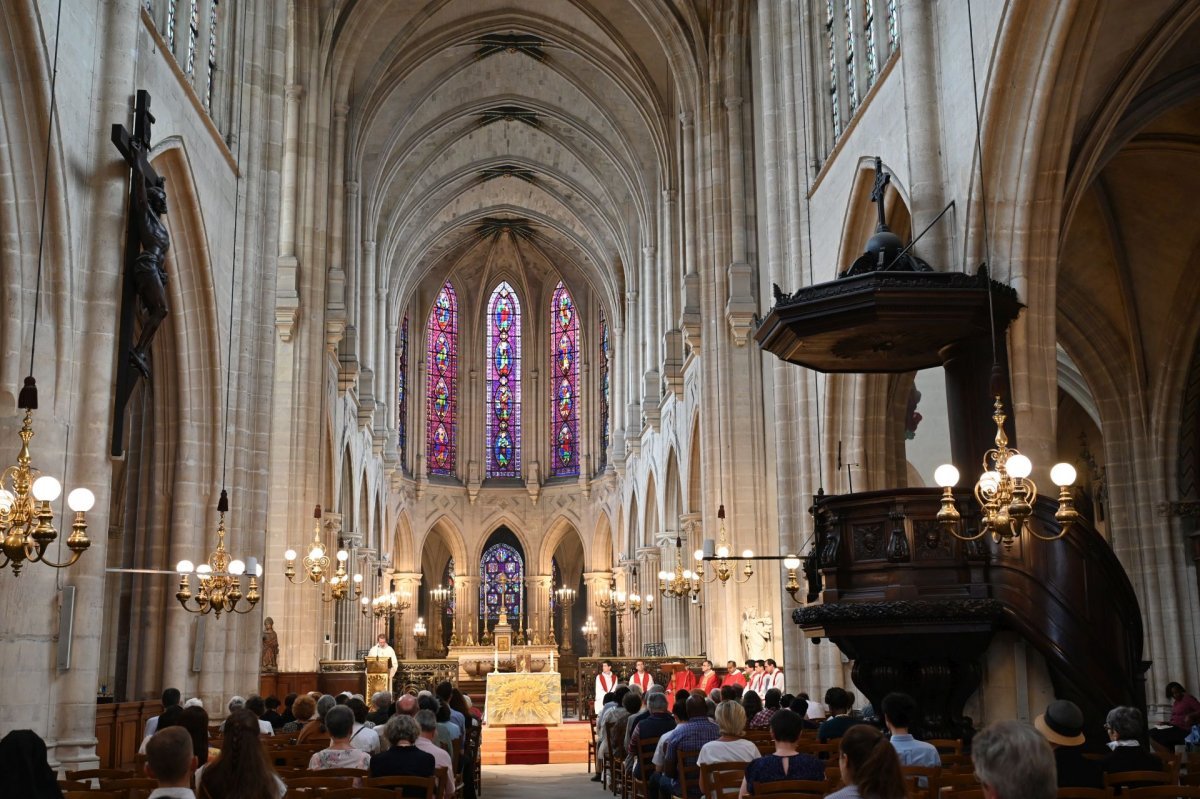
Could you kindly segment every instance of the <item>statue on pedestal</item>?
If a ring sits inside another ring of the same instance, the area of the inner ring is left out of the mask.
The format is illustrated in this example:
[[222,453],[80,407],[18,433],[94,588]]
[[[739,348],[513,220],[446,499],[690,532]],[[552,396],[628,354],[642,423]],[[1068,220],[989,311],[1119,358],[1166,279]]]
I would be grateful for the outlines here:
[[264,621],[264,629],[261,636],[262,645],[260,663],[260,672],[265,673],[276,673],[278,669],[279,643],[278,636],[274,629],[272,617],[266,617]]
[[766,659],[770,653],[770,642],[773,635],[773,624],[770,614],[760,616],[756,607],[752,606],[742,612],[742,620],[741,633],[747,659],[760,660]]

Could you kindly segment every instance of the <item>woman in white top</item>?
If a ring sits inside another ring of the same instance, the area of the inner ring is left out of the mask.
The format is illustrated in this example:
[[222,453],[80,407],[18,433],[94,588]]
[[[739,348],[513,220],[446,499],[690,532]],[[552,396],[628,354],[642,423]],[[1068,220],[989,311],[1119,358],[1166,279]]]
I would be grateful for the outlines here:
[[760,753],[756,745],[743,737],[747,719],[745,711],[740,703],[731,700],[719,703],[715,712],[715,720],[722,735],[716,740],[706,743],[701,747],[697,761],[698,765],[723,762],[741,762],[748,763],[758,757]]

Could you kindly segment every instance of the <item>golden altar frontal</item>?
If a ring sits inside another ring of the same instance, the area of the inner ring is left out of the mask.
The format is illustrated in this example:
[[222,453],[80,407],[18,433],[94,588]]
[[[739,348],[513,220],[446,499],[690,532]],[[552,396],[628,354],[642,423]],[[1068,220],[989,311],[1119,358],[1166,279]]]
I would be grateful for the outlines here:
[[509,673],[493,672],[487,675],[486,696],[486,723],[496,726],[532,725],[559,726],[562,722],[562,704],[561,675],[556,672]]
[[365,656],[366,683],[364,696],[370,699],[375,693],[392,690],[389,672],[390,666],[390,658],[378,656],[374,657]]

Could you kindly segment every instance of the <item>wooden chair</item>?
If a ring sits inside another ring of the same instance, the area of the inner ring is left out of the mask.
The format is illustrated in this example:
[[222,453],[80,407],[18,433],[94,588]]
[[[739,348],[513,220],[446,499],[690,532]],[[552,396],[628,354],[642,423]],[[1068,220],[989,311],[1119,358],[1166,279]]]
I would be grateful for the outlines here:
[[980,789],[980,783],[974,773],[946,773],[944,769],[942,774],[939,778],[939,793],[945,799],[953,795],[954,799],[960,799],[963,791]]
[[[335,788],[353,787],[354,777],[348,777],[307,776],[284,780],[289,792],[295,789],[319,789],[323,790]],[[365,772],[359,772],[358,778],[362,778]]]
[[748,762],[723,762],[721,763],[708,763],[700,766],[699,777],[699,784],[705,799],[735,799],[738,795]]
[[1107,789],[1085,788],[1059,788],[1057,794],[1057,799],[1111,799],[1114,795],[1111,790]]
[[99,790],[104,791],[115,792],[119,793],[124,792],[125,799],[146,799],[152,791],[157,788],[157,781],[149,778],[124,778],[122,779],[99,779]]
[[293,747],[270,752],[269,756],[274,766],[278,768],[307,769],[309,763],[316,750],[312,750],[305,748]]
[[87,781],[79,781],[59,779],[58,784],[61,791],[87,791],[91,790],[91,783]]
[[[1174,781],[1170,772],[1165,771],[1135,771],[1104,773],[1104,783],[1106,788],[1120,787],[1136,785],[1143,787],[1172,784]],[[1134,789],[1124,788],[1123,792]]]
[[[311,771],[305,770],[301,773],[293,773],[293,777],[316,777],[351,778],[360,779],[370,775],[367,771],[362,769],[348,768],[334,768],[315,771]],[[284,776],[280,773],[281,778]]]
[[1200,786],[1161,785],[1148,787],[1124,789],[1121,795],[1123,799],[1175,799],[1200,799]]
[[942,799],[986,799],[981,787],[964,787],[948,792],[943,788]]
[[592,769],[592,765],[595,760],[597,739],[596,734],[596,720],[594,716],[588,719],[590,731],[590,739],[587,748],[587,773],[591,773]]
[[758,796],[762,795],[767,796],[785,794],[791,799],[820,799],[834,790],[834,784],[829,781],[797,780],[783,780],[779,781],[755,783],[753,795]]
[[117,792],[93,790],[63,790],[64,799],[126,799],[126,792]]
[[970,755],[962,754],[940,754],[943,771],[960,772],[973,772],[974,768]]
[[676,774],[675,778],[679,784],[679,791],[676,795],[685,799],[698,799],[702,794],[700,786],[700,767],[696,762],[699,756],[699,749],[686,749],[678,748],[676,752]]
[[98,769],[71,770],[65,771],[65,779],[73,781],[78,781],[94,779],[114,779],[133,778],[137,775],[131,770],[117,769]]
[[939,767],[902,766],[901,771],[904,779],[909,788],[909,792],[913,799],[937,799],[940,789],[940,781],[943,770]]
[[799,752],[806,753],[823,760],[832,760],[836,763],[840,747],[840,743],[836,740],[825,743],[814,741],[798,741],[797,748]]
[[324,791],[319,799],[396,799],[400,795],[388,788],[338,788]]
[[639,738],[637,750],[634,756],[637,762],[637,768],[635,773],[631,773],[629,780],[631,799],[650,799],[648,787],[649,776],[654,770],[652,758],[659,740],[657,737],[643,739]]
[[925,742],[933,746],[938,750],[939,754],[953,754],[958,755],[962,754],[963,742],[958,739],[930,739]]
[[413,788],[421,789],[425,791],[424,799],[435,799],[436,777],[390,776],[386,777],[364,778],[362,788],[384,788],[393,790],[393,797],[398,796],[401,792],[394,789]]

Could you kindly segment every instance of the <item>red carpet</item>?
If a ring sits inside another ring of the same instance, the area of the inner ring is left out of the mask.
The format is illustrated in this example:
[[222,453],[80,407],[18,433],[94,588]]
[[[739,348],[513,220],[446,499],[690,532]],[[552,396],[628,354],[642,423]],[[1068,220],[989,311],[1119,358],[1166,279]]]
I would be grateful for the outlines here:
[[505,762],[509,764],[546,764],[550,763],[549,754],[549,737],[547,728],[543,726],[511,726],[506,728]]

